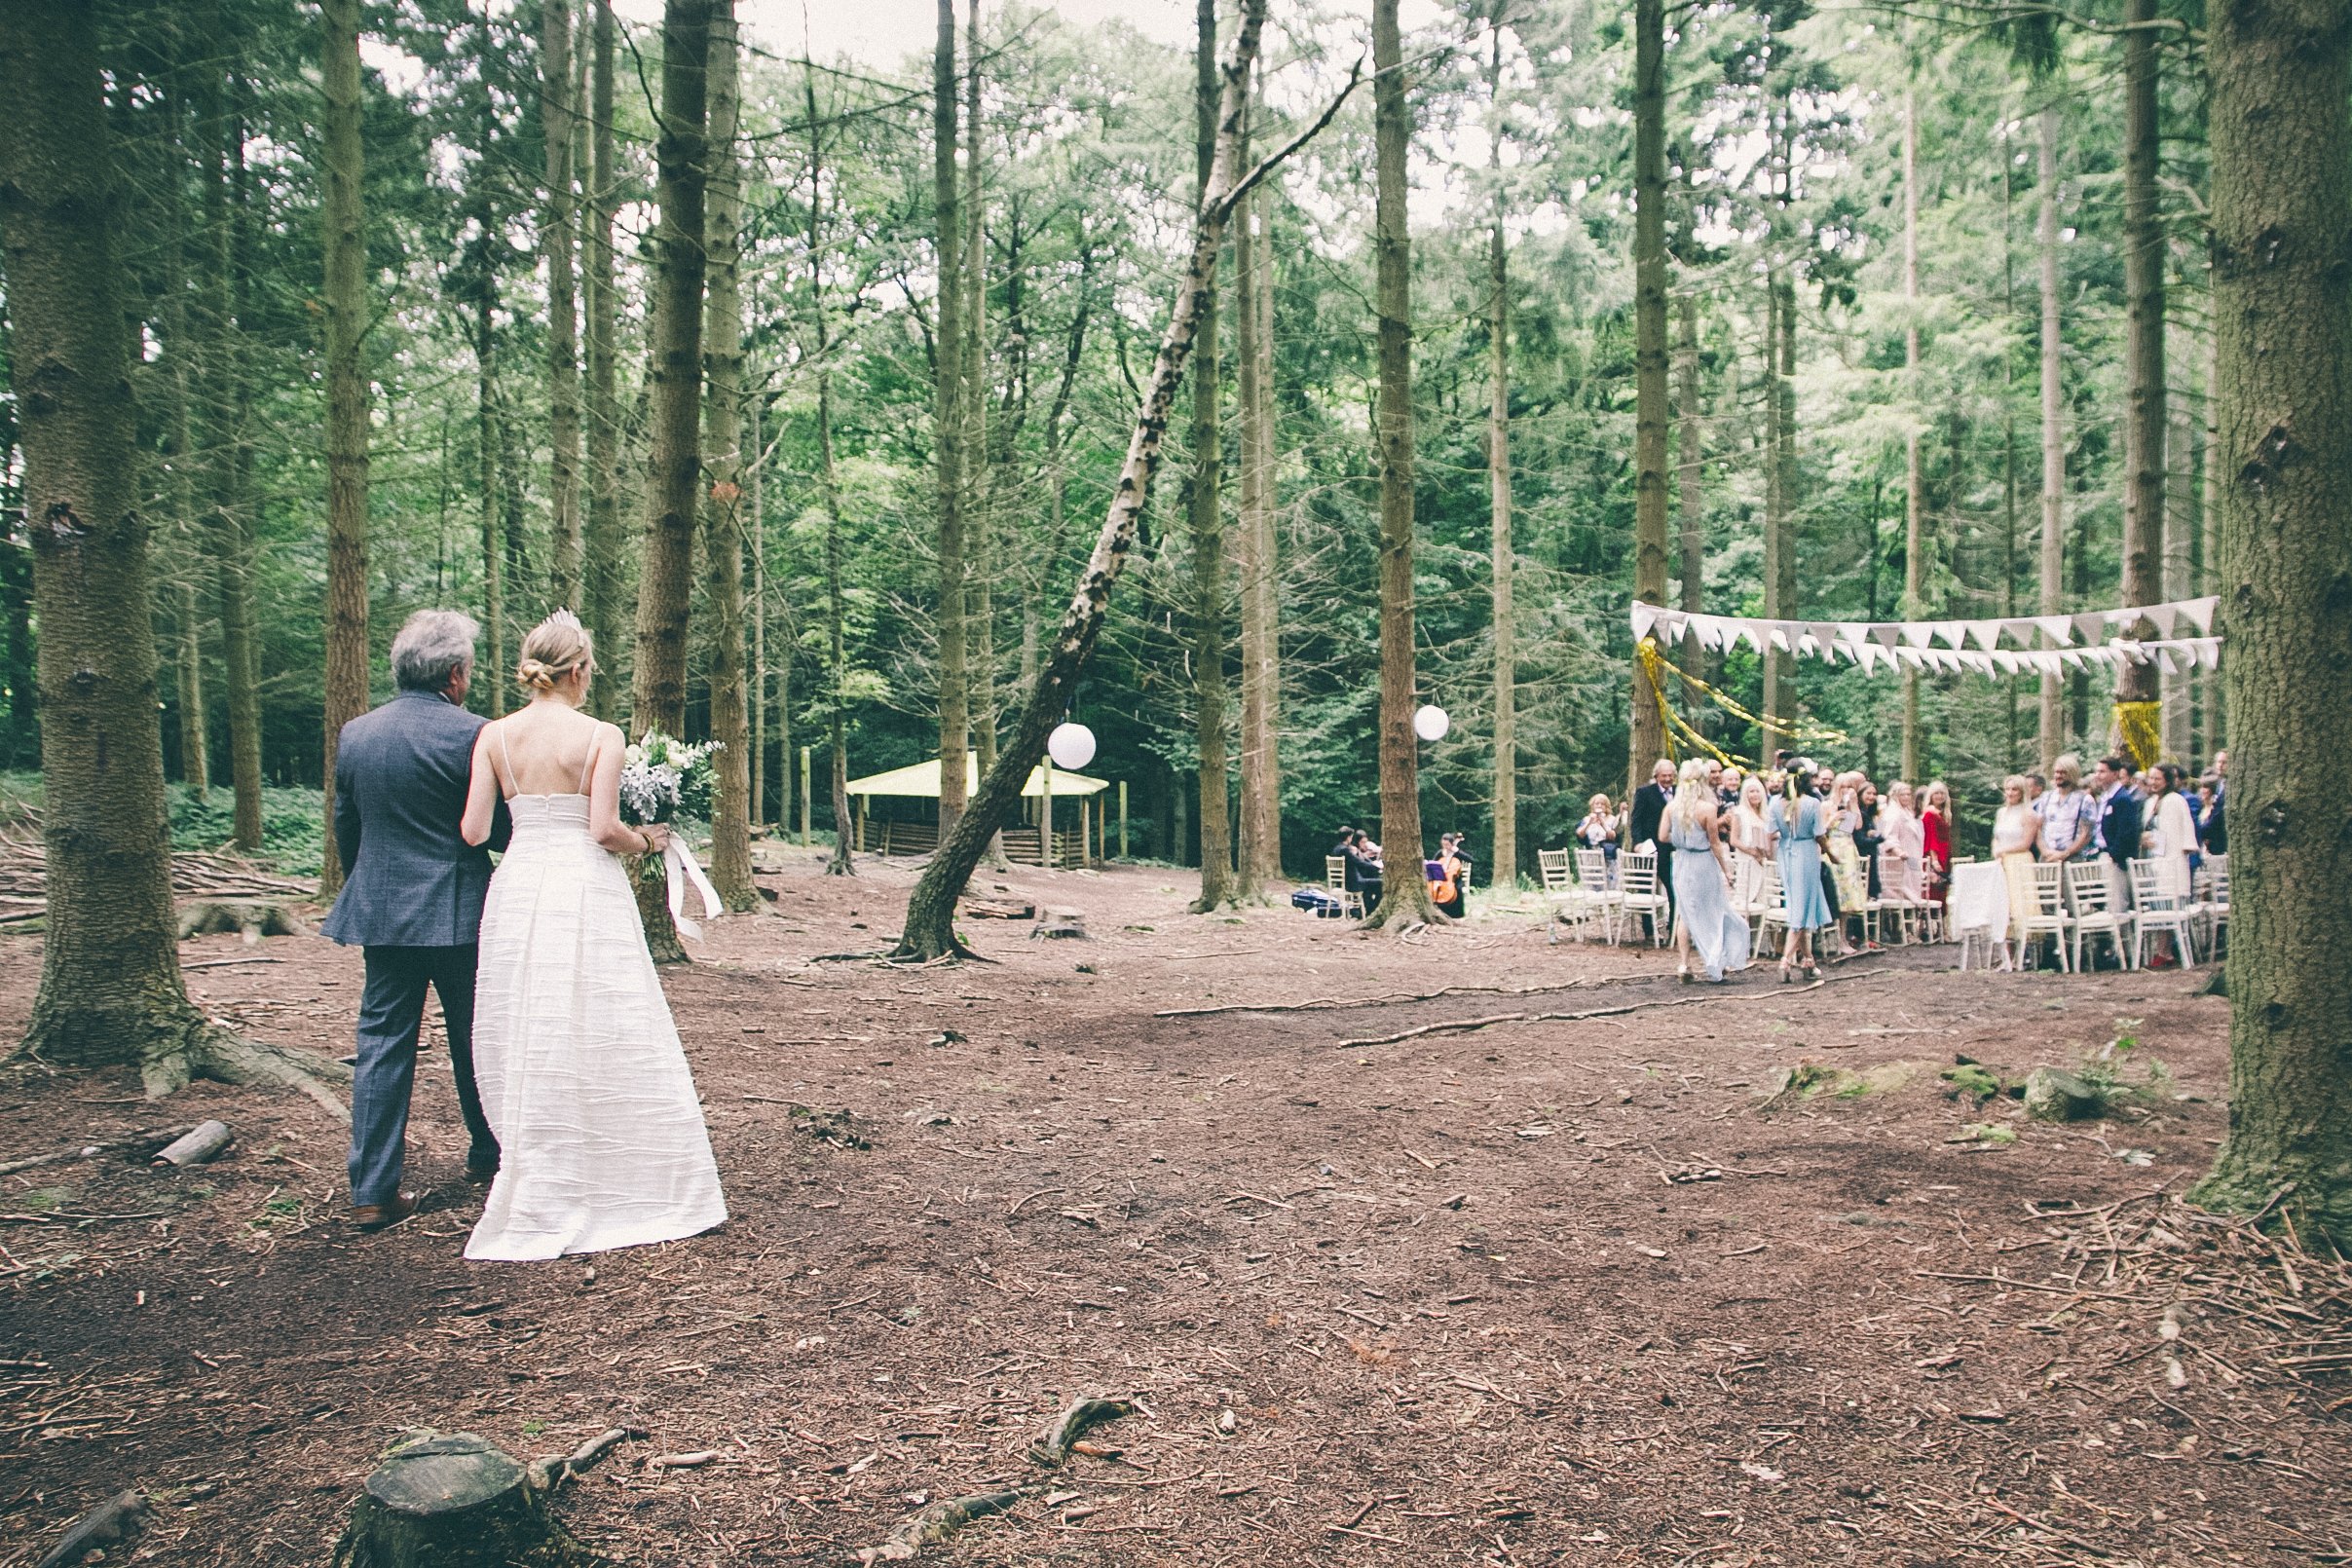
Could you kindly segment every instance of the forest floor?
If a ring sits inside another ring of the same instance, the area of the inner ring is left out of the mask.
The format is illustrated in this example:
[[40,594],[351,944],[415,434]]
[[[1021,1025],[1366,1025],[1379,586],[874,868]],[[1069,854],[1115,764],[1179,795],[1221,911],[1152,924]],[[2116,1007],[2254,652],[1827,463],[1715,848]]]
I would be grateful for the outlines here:
[[[989,963],[910,969],[830,960],[894,933],[915,870],[863,860],[857,881],[825,880],[814,853],[767,847],[769,910],[721,922],[666,984],[703,1097],[733,1219],[689,1242],[545,1264],[467,1264],[459,1253],[475,1215],[444,1054],[421,1072],[410,1170],[425,1212],[374,1237],[344,1223],[344,1131],[302,1096],[204,1084],[149,1106],[131,1074],[0,1069],[0,1162],[218,1115],[239,1139],[217,1164],[174,1172],[104,1154],[0,1179],[0,1568],[30,1564],[84,1509],[128,1486],[163,1502],[140,1555],[181,1565],[318,1563],[376,1457],[415,1429],[475,1432],[529,1459],[624,1423],[650,1431],[560,1497],[569,1528],[615,1558],[653,1565],[852,1561],[923,1502],[1052,1481],[922,1555],[957,1563],[2093,1563],[2349,1562],[2346,1272],[2174,1205],[2225,1129],[2226,1003],[2195,994],[2204,975],[1956,973],[1954,948],[1900,949],[1833,967],[1810,989],[1754,971],[1718,989],[1676,986],[1671,954],[1548,941],[1535,902],[1399,941],[1282,909],[1189,916],[1184,872],[981,875],[979,893],[1085,912],[1091,941],[1029,942],[1020,922],[965,922]],[[191,992],[252,1033],[347,1054],[360,955],[313,938],[187,943]],[[2079,1064],[2120,1035],[2122,1095],[2104,1121],[2031,1124],[1938,1078],[1959,1055],[2007,1072]],[[1139,1401],[1051,1475],[1023,1454],[1060,1409],[1088,1395]],[[38,979],[38,936],[0,937],[0,1035],[21,1031]],[[647,1468],[649,1456],[713,1451],[699,1469]]]

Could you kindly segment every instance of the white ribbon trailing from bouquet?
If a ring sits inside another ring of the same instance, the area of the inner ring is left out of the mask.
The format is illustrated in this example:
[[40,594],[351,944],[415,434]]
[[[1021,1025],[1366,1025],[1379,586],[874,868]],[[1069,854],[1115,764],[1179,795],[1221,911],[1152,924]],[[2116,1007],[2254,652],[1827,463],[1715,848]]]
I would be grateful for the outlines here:
[[674,924],[682,935],[699,940],[703,935],[701,923],[687,916],[685,894],[689,880],[699,893],[703,902],[705,919],[724,913],[721,900],[714,886],[677,835],[673,833],[667,843],[664,854],[667,882],[667,901]]

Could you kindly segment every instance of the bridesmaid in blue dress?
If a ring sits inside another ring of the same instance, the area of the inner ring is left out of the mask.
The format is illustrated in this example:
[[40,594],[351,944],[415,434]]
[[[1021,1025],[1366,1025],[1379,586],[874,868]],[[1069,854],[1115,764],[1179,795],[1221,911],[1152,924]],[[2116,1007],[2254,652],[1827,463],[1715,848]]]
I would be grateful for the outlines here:
[[1797,759],[1790,765],[1783,796],[1772,800],[1767,820],[1777,836],[1776,854],[1784,897],[1787,937],[1779,966],[1783,985],[1791,981],[1800,967],[1808,981],[1819,978],[1811,948],[1811,933],[1828,925],[1832,916],[1821,887],[1819,837],[1828,825],[1814,779],[1815,767],[1810,759]]
[[1677,942],[1682,960],[1679,975],[1685,984],[1692,983],[1691,949],[1696,948],[1709,984],[1721,984],[1727,970],[1745,969],[1749,959],[1748,931],[1745,915],[1733,910],[1729,895],[1730,867],[1717,831],[1717,799],[1705,759],[1691,759],[1681,765],[1676,795],[1667,807],[1661,826],[1676,852],[1670,862],[1677,915]]

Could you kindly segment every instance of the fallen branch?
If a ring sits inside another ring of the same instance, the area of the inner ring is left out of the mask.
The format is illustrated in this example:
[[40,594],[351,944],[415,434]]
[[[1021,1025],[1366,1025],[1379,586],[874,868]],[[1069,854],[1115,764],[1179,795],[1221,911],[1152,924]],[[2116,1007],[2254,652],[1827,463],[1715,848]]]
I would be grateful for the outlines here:
[[1027,1203],[1039,1197],[1060,1194],[1066,1194],[1069,1189],[1055,1188],[1043,1189],[1027,1194],[1018,1201],[1006,1214],[1007,1221],[1015,1217]]
[[[1619,1007],[1573,1013],[1511,1014],[1436,1024],[1387,1036],[1341,1040],[1335,1048],[1348,1049],[1397,1043],[1435,1032],[1473,1030],[1507,1022],[1569,1022],[1613,1017],[1646,1009],[1790,998],[1786,988],[1760,989],[1738,996],[1708,995],[1671,999],[1647,1000]],[[1797,989],[1800,995],[1833,984],[1866,977],[1859,976],[1833,976]],[[1890,973],[1881,970],[1870,974]]]
[[645,1428],[616,1427],[584,1442],[567,1456],[549,1456],[534,1462],[527,1468],[527,1482],[536,1490],[550,1491],[585,1473],[623,1441],[647,1439],[651,1435]]
[[1092,1427],[1133,1414],[1139,1407],[1134,1401],[1080,1398],[1066,1408],[1044,1437],[1028,1445],[1027,1455],[1033,1463],[1055,1469],[1065,1462],[1073,1446]]
[[1513,995],[1540,994],[1613,985],[1657,983],[1656,975],[1584,978],[1562,984],[1520,988],[1470,986],[1449,986],[1429,993],[1393,993],[1354,999],[1326,998],[1288,1004],[1233,1004],[1211,1007],[1159,1011],[1152,1016],[1161,1018],[1206,1016],[1244,1012],[1287,1012],[1316,1010],[1344,1010],[1374,1006],[1386,1006],[1439,999],[1447,995],[1480,993]]
[[924,1545],[945,1542],[957,1528],[976,1519],[1006,1512],[1041,1488],[1035,1484],[1015,1489],[974,1495],[931,1505],[906,1517],[879,1546],[861,1549],[857,1554],[860,1563],[871,1564],[879,1561],[902,1561],[914,1558]]
[[0,1164],[0,1176],[49,1164],[80,1161],[113,1149],[144,1143],[167,1143],[194,1130],[196,1124],[187,1124],[77,1146],[73,1149],[30,1157]]

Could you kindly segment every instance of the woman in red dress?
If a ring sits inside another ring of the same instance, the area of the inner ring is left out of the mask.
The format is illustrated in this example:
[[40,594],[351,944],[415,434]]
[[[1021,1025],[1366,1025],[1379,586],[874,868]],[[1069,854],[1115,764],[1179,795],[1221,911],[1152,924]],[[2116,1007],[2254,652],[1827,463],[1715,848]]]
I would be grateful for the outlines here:
[[1948,902],[1953,846],[1952,809],[1948,788],[1942,780],[1929,783],[1923,793],[1921,816],[1923,835],[1923,867],[1925,896],[1937,905],[1940,914],[1945,913]]

